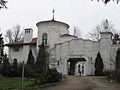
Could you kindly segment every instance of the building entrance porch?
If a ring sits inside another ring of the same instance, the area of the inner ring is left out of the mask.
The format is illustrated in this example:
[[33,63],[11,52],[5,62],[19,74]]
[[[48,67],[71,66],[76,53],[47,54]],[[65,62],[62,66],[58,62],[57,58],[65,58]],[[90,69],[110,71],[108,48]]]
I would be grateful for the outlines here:
[[68,75],[76,75],[79,76],[77,75],[81,76],[85,76],[85,62],[86,62],[85,58],[69,58],[68,63]]

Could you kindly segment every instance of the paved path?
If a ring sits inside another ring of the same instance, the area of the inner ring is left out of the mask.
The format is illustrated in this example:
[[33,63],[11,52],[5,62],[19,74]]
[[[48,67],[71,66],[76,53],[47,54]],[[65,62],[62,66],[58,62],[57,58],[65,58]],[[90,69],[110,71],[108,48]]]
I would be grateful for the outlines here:
[[53,86],[40,89],[38,90],[120,90],[120,84],[118,84],[114,82],[114,84],[112,81],[112,83],[104,79],[104,77],[100,77],[90,76],[83,77],[77,76],[69,76],[66,81],[56,86]]

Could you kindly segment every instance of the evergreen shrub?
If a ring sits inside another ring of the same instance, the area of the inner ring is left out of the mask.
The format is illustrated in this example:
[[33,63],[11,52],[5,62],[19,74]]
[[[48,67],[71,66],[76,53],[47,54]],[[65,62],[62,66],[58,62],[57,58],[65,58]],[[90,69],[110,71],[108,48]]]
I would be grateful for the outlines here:
[[47,83],[53,83],[61,81],[62,77],[62,75],[55,69],[48,69],[47,74]]

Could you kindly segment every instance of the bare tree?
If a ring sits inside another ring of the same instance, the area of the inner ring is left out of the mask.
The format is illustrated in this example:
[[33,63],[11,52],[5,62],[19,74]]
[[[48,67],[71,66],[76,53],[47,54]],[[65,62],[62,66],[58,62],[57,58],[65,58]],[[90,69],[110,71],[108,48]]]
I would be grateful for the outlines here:
[[7,8],[6,4],[7,2],[8,1],[0,0],[0,9],[5,8]]
[[12,37],[12,35],[13,33],[11,29],[8,29],[6,32],[5,36],[7,41],[11,42],[9,43],[13,42]]
[[15,27],[14,25],[12,29],[8,29],[5,34],[6,39],[9,43],[16,42],[22,39],[23,39],[23,31],[21,31],[20,25],[16,25]]
[[110,22],[106,19],[105,21],[104,19],[102,23],[97,25],[96,27],[93,31],[88,33],[89,34],[89,38],[93,40],[99,40],[100,38],[100,33],[103,32],[112,32],[113,34],[117,32],[116,31],[114,28],[113,24],[110,23],[112,22]]
[[20,25],[17,25],[13,27],[14,31],[13,30],[14,35],[13,33],[14,40],[15,42],[20,40],[20,38],[21,40],[23,36],[23,32],[20,32]]

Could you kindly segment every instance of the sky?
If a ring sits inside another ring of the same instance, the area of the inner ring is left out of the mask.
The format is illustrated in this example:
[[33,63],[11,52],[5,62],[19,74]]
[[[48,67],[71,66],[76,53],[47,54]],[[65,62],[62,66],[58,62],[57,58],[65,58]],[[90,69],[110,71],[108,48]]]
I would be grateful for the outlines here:
[[33,37],[37,37],[37,28],[36,23],[41,21],[50,20],[52,19],[52,13],[53,7],[55,10],[55,20],[59,21],[64,22],[70,25],[70,33],[73,33],[73,27],[76,26],[78,27],[81,33],[82,37],[86,37],[88,32],[91,32],[91,30],[95,29],[96,26],[101,23],[104,19],[108,19],[115,27],[118,30],[120,30],[120,4],[112,3],[114,2],[108,3],[106,6],[104,3],[100,2],[98,4],[97,0],[93,0],[93,2],[90,1],[92,0],[6,0],[8,1],[7,5],[8,9],[5,10],[5,9],[0,10],[0,25],[1,31],[3,34],[4,35],[6,30],[7,30],[18,24],[20,24],[21,28],[33,28],[34,32]]

